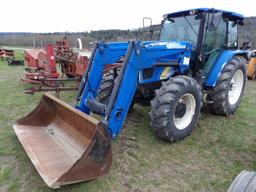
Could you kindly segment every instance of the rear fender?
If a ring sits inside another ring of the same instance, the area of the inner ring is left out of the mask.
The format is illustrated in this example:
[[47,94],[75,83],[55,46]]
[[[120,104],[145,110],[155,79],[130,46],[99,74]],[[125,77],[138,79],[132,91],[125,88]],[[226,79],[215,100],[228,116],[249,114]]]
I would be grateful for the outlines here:
[[209,73],[209,74],[206,78],[206,80],[204,84],[207,87],[213,87],[215,86],[220,75],[222,71],[222,70],[229,61],[235,56],[239,55],[245,57],[247,60],[247,51],[241,50],[235,50],[237,51],[230,50],[226,50],[228,51],[223,51],[217,58],[212,66],[212,68]]

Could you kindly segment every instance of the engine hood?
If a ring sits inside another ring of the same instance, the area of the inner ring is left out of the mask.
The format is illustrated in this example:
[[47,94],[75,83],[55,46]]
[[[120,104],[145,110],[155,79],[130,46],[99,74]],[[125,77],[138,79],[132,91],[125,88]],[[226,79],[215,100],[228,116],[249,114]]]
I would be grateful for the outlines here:
[[182,41],[158,41],[156,42],[151,42],[145,45],[146,48],[153,48],[155,47],[169,49],[191,49],[192,46],[190,42]]

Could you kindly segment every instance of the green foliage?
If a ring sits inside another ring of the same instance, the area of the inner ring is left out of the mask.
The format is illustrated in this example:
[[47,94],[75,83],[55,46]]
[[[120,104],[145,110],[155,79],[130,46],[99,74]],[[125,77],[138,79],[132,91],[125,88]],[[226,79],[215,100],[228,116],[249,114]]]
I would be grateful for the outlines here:
[[[37,47],[40,47],[42,43],[44,46],[48,44],[55,44],[55,42],[66,36],[68,39],[72,47],[77,47],[77,38],[81,38],[84,48],[90,48],[92,43],[96,41],[107,41],[105,42],[114,41],[127,41],[130,39],[138,39],[136,38],[145,39],[149,39],[150,36],[149,31],[149,27],[144,29],[124,30],[113,29],[107,30],[89,31],[91,32],[71,33],[67,32],[61,33],[4,33],[0,34],[0,45],[9,46],[28,46],[33,47],[33,41],[35,41]],[[159,31],[159,27],[158,24],[155,28],[155,39]]]
[[[37,47],[41,47],[41,41],[43,45],[51,44],[55,44],[56,41],[59,40],[65,36],[67,36],[71,44],[71,46],[76,47],[77,45],[77,38],[81,38],[85,48],[90,48],[93,42],[102,40],[107,41],[126,41],[132,39],[138,39],[136,38],[147,40],[150,38],[149,28],[147,27],[143,29],[124,30],[114,29],[93,31],[87,32],[89,31],[75,33],[67,32],[45,33],[0,33],[0,45],[9,46],[28,46],[33,47],[33,40],[35,40]],[[256,17],[245,17],[245,26],[239,26],[239,34],[238,32],[239,38],[239,48],[243,42],[251,42],[252,48],[256,49]],[[154,25],[155,31],[152,40],[157,39],[159,33],[160,25]]]
[[256,17],[246,17],[244,21],[244,26],[239,26],[238,31],[238,37],[239,47],[241,47],[244,41],[245,42],[250,42],[252,46],[252,49],[256,49]]

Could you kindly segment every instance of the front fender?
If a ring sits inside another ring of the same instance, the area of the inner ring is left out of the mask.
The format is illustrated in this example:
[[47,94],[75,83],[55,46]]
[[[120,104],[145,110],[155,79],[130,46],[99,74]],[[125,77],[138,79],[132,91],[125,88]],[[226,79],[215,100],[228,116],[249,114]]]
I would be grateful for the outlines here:
[[206,78],[206,80],[204,84],[207,87],[213,87],[215,86],[220,75],[222,71],[222,70],[225,66],[233,57],[237,55],[241,55],[247,57],[247,51],[241,50],[226,50],[228,51],[223,51],[217,58],[214,63],[211,69],[211,70]]

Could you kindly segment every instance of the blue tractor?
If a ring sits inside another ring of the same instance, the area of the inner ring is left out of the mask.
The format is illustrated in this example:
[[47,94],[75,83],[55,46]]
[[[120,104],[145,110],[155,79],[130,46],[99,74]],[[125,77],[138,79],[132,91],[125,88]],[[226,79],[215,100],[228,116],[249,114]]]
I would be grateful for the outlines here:
[[[27,116],[19,120],[13,125],[15,132],[33,163],[44,180],[50,187],[54,188],[71,183],[94,179],[108,171],[111,163],[111,138],[115,138],[119,135],[129,111],[135,103],[143,105],[151,105],[150,118],[150,125],[158,138],[170,141],[176,141],[188,136],[197,125],[203,103],[214,113],[218,115],[226,115],[233,114],[239,106],[244,92],[246,80],[246,68],[247,52],[238,49],[237,26],[243,24],[243,16],[237,13],[213,9],[202,8],[171,13],[164,15],[158,41],[146,41],[132,40],[128,42],[114,43],[99,42],[95,44],[88,66],[81,82],[74,107],[70,106],[49,94],[45,94],[39,106]],[[119,66],[104,74],[105,65]],[[89,115],[93,113],[100,115],[99,121]]]

